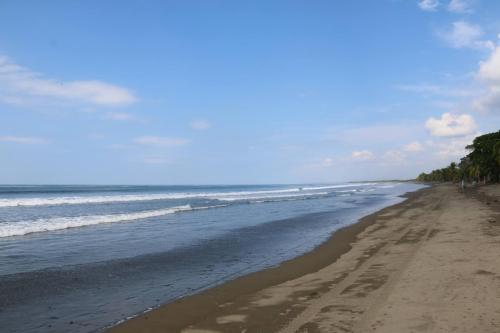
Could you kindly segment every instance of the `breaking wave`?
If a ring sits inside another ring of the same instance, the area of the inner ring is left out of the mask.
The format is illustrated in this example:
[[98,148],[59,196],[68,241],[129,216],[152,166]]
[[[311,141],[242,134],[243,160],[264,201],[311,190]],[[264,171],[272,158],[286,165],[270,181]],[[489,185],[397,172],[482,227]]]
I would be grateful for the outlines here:
[[347,184],[345,185],[317,186],[318,187],[299,187],[275,190],[248,191],[230,192],[222,192],[214,193],[210,192],[194,193],[185,192],[173,193],[135,194],[119,195],[78,196],[42,197],[44,198],[6,198],[0,199],[0,207],[37,206],[62,205],[87,204],[96,204],[120,202],[148,201],[155,200],[195,199],[197,198],[204,199],[211,199],[225,201],[248,200],[279,198],[307,196],[325,194],[316,192],[322,190],[361,186],[370,184]]
[[134,213],[102,215],[46,218],[41,219],[0,223],[0,238],[14,236],[19,236],[34,233],[67,229],[72,228],[94,225],[137,220],[167,215],[185,211],[213,208],[218,206],[208,207],[199,207],[193,208],[189,205],[168,208]]

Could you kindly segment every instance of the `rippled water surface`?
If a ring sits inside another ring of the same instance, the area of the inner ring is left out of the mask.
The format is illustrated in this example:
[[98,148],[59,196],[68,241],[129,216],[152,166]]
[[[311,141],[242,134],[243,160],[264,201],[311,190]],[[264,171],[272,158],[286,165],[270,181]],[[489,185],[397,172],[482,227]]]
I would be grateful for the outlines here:
[[328,238],[333,231],[381,208],[401,201],[400,195],[422,186],[409,183],[328,184],[327,185],[203,186],[0,186],[0,326],[4,332],[94,332],[148,309],[247,273],[272,266],[310,250]]

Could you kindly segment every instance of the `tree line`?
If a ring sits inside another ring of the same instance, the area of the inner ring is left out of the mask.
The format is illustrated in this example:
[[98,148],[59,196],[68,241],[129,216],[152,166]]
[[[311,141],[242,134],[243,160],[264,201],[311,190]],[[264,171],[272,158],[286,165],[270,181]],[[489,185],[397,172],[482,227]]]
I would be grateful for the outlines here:
[[448,166],[444,168],[434,170],[429,173],[421,173],[416,180],[427,182],[458,182],[463,180],[467,182],[500,182],[500,129],[499,131],[479,136],[475,138],[472,144],[465,147],[469,153],[457,163],[453,162]]

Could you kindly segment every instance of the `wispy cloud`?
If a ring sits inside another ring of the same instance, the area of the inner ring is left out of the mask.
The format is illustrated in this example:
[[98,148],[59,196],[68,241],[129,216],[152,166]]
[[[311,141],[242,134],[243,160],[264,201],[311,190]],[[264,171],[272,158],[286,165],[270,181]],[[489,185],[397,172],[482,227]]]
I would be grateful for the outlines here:
[[51,103],[56,102],[61,102],[80,103],[106,107],[117,106],[123,106],[130,105],[138,100],[131,91],[125,88],[105,82],[95,80],[75,81],[65,81],[48,78],[43,75],[30,70],[15,63],[5,56],[0,56],[0,82],[1,96],[0,100],[6,103],[19,105],[32,103],[34,98],[38,103],[41,100]]
[[468,13],[472,12],[472,8],[474,4],[477,1],[471,0],[451,0],[448,5],[447,7],[448,11],[458,13]]
[[410,84],[408,85],[397,85],[395,88],[399,90],[416,93],[427,95],[432,95],[448,97],[465,97],[474,95],[475,92],[471,88],[465,89],[460,89],[448,87],[440,85],[428,84]]
[[188,144],[190,141],[182,138],[175,138],[159,136],[144,136],[138,137],[132,141],[137,144],[144,145],[160,147],[173,147],[182,146]]
[[[424,83],[418,84],[405,84],[394,86],[399,90],[420,94],[425,97],[429,97],[434,96],[443,97],[447,100],[434,101],[433,105],[440,108],[448,109],[457,108],[464,105],[465,100],[468,104],[468,108],[472,107],[473,110],[485,113],[494,112],[500,112],[500,46],[495,46],[491,51],[486,59],[480,62],[477,72],[466,75],[469,83],[460,85],[450,86]],[[469,80],[473,78],[476,80]]]
[[105,112],[104,118],[107,119],[118,121],[133,121],[138,119],[136,116],[130,113],[124,112],[107,112],[106,114]]
[[361,150],[363,151],[354,151],[351,153],[351,157],[353,160],[360,161],[368,161],[373,159],[374,158],[374,154],[370,151],[366,150]]
[[466,146],[471,144],[476,136],[481,134],[480,132],[468,135],[462,137],[444,138],[443,140],[435,141],[428,141],[427,144],[437,157],[441,159],[448,160],[455,160],[461,158],[467,154]]
[[371,126],[345,129],[330,129],[327,139],[329,141],[341,142],[349,145],[374,149],[381,145],[393,144],[395,142],[405,142],[413,140],[422,129],[421,124],[402,123],[388,124],[383,125],[379,124],[375,124]]
[[324,158],[321,164],[322,164],[323,167],[332,167],[334,165],[334,161],[333,158],[327,157],[328,158]]
[[199,120],[195,120],[190,123],[190,127],[195,130],[205,130],[210,128],[211,127],[211,123],[207,121],[202,119],[197,119]]
[[379,161],[380,165],[402,165],[406,163],[407,163],[406,155],[401,151],[396,149],[394,150],[390,150],[385,152],[381,157]]
[[425,11],[436,11],[438,8],[440,4],[439,0],[420,0],[418,3],[419,8]]
[[133,145],[129,144],[118,144],[114,143],[116,144],[111,144],[105,147],[112,150],[124,150],[133,148]]
[[309,170],[314,170],[318,171],[324,169],[329,169],[336,165],[339,161],[331,157],[325,157],[323,158],[319,158],[312,162],[305,165],[305,168]]
[[46,144],[50,142],[44,138],[30,137],[8,136],[0,136],[0,142],[7,142],[19,144],[35,145],[40,144]]
[[486,92],[472,101],[472,106],[474,110],[485,113],[494,112],[500,112],[500,86],[490,86]]
[[419,0],[418,5],[422,10],[431,12],[435,12],[440,8],[442,3],[444,8],[450,12],[457,13],[469,13],[473,11],[473,7],[477,1],[475,0],[450,0],[446,6],[445,1],[435,0]]
[[143,163],[153,165],[158,165],[169,164],[170,162],[167,158],[155,156],[151,156],[149,157],[145,157],[142,161]]
[[452,23],[450,27],[436,31],[437,36],[442,39],[445,43],[451,47],[459,49],[461,48],[484,49],[490,50],[494,48],[494,43],[491,41],[482,39],[484,33],[480,26],[476,24],[469,23],[465,21],[457,21]]
[[430,131],[431,135],[441,137],[448,137],[465,136],[471,134],[475,132],[477,128],[476,124],[472,116],[466,114],[458,115],[450,113],[444,113],[440,118],[436,118],[432,117],[428,119],[425,125],[428,130]]
[[403,147],[403,151],[408,152],[419,152],[424,150],[424,148],[422,144],[418,141],[414,141],[408,144]]

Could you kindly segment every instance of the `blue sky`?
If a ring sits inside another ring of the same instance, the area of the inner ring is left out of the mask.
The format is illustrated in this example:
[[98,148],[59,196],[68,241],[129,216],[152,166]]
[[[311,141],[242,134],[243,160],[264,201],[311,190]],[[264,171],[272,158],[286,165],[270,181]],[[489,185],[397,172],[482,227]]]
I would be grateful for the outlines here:
[[4,1],[0,2],[0,183],[111,184],[204,184],[336,182],[350,180],[410,178],[421,172],[457,161],[475,135],[500,129],[500,2],[495,0],[247,1],[178,1]]

